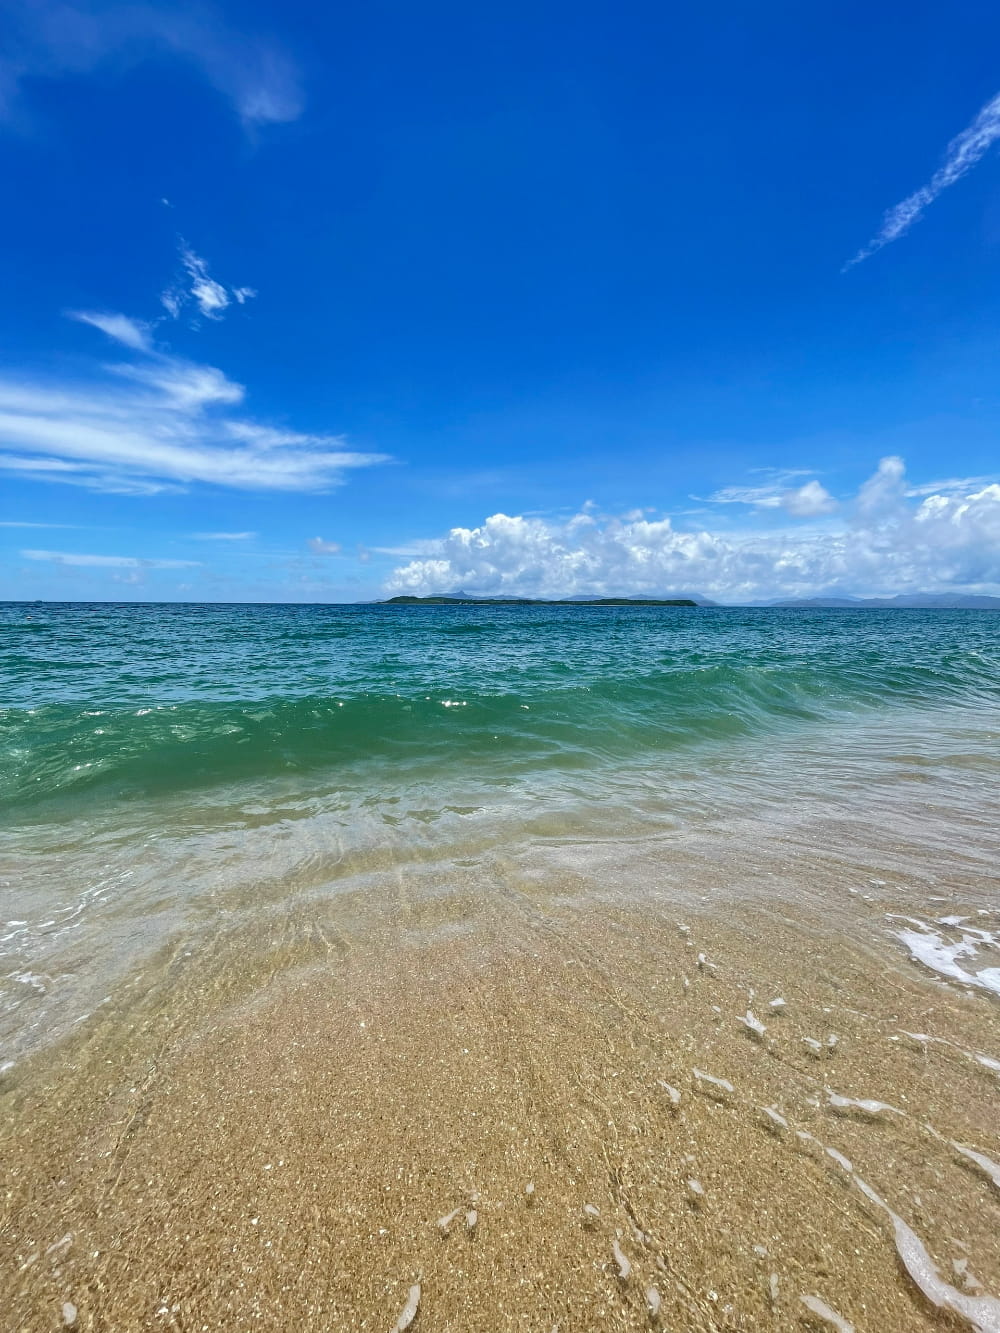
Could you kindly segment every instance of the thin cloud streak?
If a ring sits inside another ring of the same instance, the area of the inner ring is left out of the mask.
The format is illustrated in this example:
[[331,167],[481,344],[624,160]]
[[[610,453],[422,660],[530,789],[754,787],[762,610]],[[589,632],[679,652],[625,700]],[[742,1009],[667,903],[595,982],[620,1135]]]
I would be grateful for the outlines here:
[[117,313],[78,311],[68,311],[68,317],[79,322],[95,327],[117,342],[134,350],[141,351],[151,351],[150,329],[147,324]]
[[255,539],[258,534],[252,530],[243,532],[201,532],[191,534],[192,539],[204,541],[245,541]]
[[64,552],[34,549],[23,549],[19,554],[24,558],[35,561],[43,561],[70,566],[104,568],[148,569],[176,569],[198,567],[202,562],[189,560],[175,559],[147,558],[131,556],[103,555]]
[[837,500],[815,479],[797,487],[788,486],[788,481],[809,473],[801,469],[794,469],[776,475],[771,484],[753,487],[739,486],[726,486],[706,498],[710,504],[735,504],[746,505],[759,510],[783,509],[794,518],[809,518],[832,512],[839,506]]
[[294,121],[304,110],[300,76],[295,64],[274,42],[227,25],[218,12],[206,5],[132,3],[116,0],[99,6],[67,0],[36,0],[12,7],[0,62],[0,119],[11,119],[17,112],[22,85],[26,80],[86,74],[112,62],[120,70],[163,56],[185,59],[199,69],[205,79],[231,102],[248,133],[263,125]]
[[925,210],[942,192],[960,179],[977,164],[1000,135],[1000,93],[982,108],[971,124],[948,144],[944,162],[928,183],[886,212],[880,230],[840,271],[846,272],[901,236],[919,219]]

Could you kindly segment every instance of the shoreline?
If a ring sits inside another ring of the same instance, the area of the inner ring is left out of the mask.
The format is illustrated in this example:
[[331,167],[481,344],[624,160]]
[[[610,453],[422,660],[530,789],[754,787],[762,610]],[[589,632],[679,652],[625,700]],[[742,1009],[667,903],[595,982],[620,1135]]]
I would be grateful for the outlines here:
[[[951,1289],[968,1295],[969,1273],[990,1293],[1000,1291],[998,1192],[953,1142],[1000,1161],[994,1114],[999,1071],[973,1057],[1000,1058],[1000,1014],[994,997],[937,980],[898,948],[848,923],[879,920],[912,886],[873,886],[829,912],[781,898],[680,904],[669,895],[599,900],[578,874],[550,867],[533,878],[511,872],[489,898],[411,894],[401,877],[384,899],[301,904],[261,936],[248,921],[186,960],[182,948],[167,952],[57,1049],[31,1058],[2,1096],[5,1175],[3,1286],[19,1330],[52,1329],[69,1301],[79,1329],[392,1328],[415,1282],[422,1287],[416,1328],[650,1328],[645,1288],[656,1287],[662,1328],[796,1328],[809,1313],[800,1298],[817,1297],[859,1329],[932,1329],[939,1322],[900,1265],[890,1222],[825,1150],[831,1147],[920,1237]],[[741,1019],[749,1010],[767,1028],[760,1041]],[[830,1096],[894,1107],[872,1114]]]

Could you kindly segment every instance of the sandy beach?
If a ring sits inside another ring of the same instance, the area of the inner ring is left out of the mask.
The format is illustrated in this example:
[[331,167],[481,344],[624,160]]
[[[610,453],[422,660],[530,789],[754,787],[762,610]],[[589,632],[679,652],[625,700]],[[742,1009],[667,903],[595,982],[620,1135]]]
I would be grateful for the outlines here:
[[[842,1328],[907,1331],[939,1326],[938,1297],[958,1327],[997,1328],[1000,1273],[998,1094],[1000,1027],[995,995],[945,982],[886,937],[881,924],[902,909],[916,916],[913,886],[843,879],[835,910],[816,910],[834,875],[796,906],[787,898],[693,894],[686,903],[652,885],[642,901],[608,893],[576,871],[505,866],[489,894],[465,889],[459,876],[437,895],[391,875],[379,895],[360,891],[231,931],[220,927],[201,949],[161,955],[63,1043],[8,1074],[3,1109],[5,1326],[16,1330],[393,1329],[419,1285],[416,1329],[673,1329]],[[897,1218],[925,1250],[907,1263],[934,1265],[936,1294],[900,1258]],[[988,922],[971,882],[959,891],[963,914]],[[925,889],[924,913],[946,914],[948,905]]]

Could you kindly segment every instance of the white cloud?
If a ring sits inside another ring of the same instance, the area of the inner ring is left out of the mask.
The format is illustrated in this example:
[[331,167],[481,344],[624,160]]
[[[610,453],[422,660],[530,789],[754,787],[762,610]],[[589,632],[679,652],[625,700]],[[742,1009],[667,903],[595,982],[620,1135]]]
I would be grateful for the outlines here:
[[831,512],[837,508],[837,501],[816,479],[797,487],[790,487],[787,483],[800,476],[808,475],[807,471],[800,469],[777,472],[769,483],[757,486],[730,486],[722,488],[708,497],[709,503],[746,505],[758,509],[783,509],[793,517],[808,518]]
[[276,449],[288,446],[303,447],[328,447],[335,446],[342,442],[340,437],[311,433],[304,433],[275,428],[248,421],[234,421],[227,424],[231,436],[259,449]]
[[153,355],[146,362],[106,367],[85,383],[48,383],[0,376],[0,468],[38,480],[57,481],[125,494],[149,494],[199,483],[242,489],[281,491],[317,491],[340,484],[346,471],[389,461],[382,455],[345,450],[341,437],[280,431],[237,414],[246,392],[217,368],[163,355]]
[[881,459],[875,472],[859,489],[857,500],[858,507],[863,515],[874,516],[898,512],[905,494],[905,462],[900,456],[888,456]]
[[792,517],[807,518],[831,512],[837,508],[837,501],[818,481],[813,480],[800,487],[784,492],[781,498],[781,505]]
[[341,550],[340,543],[327,541],[319,537],[315,537],[307,540],[307,545],[311,551],[317,554],[338,554]]
[[25,549],[20,552],[22,557],[35,561],[46,561],[68,566],[131,569],[174,569],[194,567],[200,565],[198,561],[77,553],[32,549]]
[[920,497],[937,494],[953,495],[958,494],[966,494],[974,489],[986,486],[997,480],[996,476],[989,475],[970,478],[952,478],[935,481],[914,486],[908,485],[904,492],[906,497]]
[[145,351],[151,350],[150,331],[147,324],[116,313],[77,311],[70,311],[68,317],[97,328],[113,339],[134,350]]
[[184,276],[175,282],[161,294],[161,303],[174,320],[179,318],[188,301],[193,301],[201,314],[208,319],[219,320],[235,298],[239,305],[256,296],[256,290],[245,286],[229,289],[212,277],[209,272],[207,262],[182,241],[180,245],[180,253]]
[[[861,489],[840,520],[811,527],[733,534],[677,530],[669,520],[597,520],[583,513],[564,521],[495,514],[477,528],[454,528],[423,556],[395,569],[386,586],[389,593],[425,593],[457,591],[527,596],[703,594],[714,599],[734,602],[848,593],[870,595],[962,589],[1000,593],[1000,485],[970,486],[965,493],[927,495],[919,504],[907,496],[902,461],[888,457]],[[823,497],[812,491],[805,505],[825,514]]]
[[863,261],[904,234],[918,220],[925,210],[943,191],[956,182],[977,164],[1000,135],[1000,93],[982,108],[970,125],[951,141],[946,151],[944,162],[928,183],[886,212],[880,230],[844,267],[844,271]]
[[116,0],[96,5],[75,0],[34,0],[29,4],[9,7],[9,24],[0,65],[0,118],[14,115],[24,80],[86,74],[110,65],[118,71],[154,58],[183,58],[198,68],[209,83],[231,102],[248,131],[264,124],[292,121],[301,113],[303,104],[299,74],[294,64],[274,43],[229,25],[208,5],[179,3],[159,4]]
[[255,539],[258,534],[252,531],[242,532],[204,532],[191,534],[193,539],[207,541],[243,541]]

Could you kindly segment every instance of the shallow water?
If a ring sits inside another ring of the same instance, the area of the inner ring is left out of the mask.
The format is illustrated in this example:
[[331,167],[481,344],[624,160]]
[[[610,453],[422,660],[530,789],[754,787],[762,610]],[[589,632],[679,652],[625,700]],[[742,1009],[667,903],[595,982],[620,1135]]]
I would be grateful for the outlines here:
[[[421,1327],[649,1327],[644,1287],[657,1286],[664,1328],[823,1327],[822,1306],[862,1328],[922,1329],[937,1305],[962,1327],[998,1328],[1000,1201],[996,1110],[1000,1073],[1000,834],[995,793],[1000,772],[1000,619],[986,613],[324,608],[18,607],[3,610],[13,672],[5,687],[0,1028],[11,1290],[20,1328],[54,1328],[68,1299],[86,1328],[392,1327],[414,1282],[422,1283]],[[441,1237],[436,1219],[475,1210],[475,1232]],[[695,1069],[733,1085],[720,1100]],[[614,1243],[634,1269],[622,1280]]]
[[0,609],[6,651],[0,701],[0,878],[0,1065],[60,1036],[149,954],[173,938],[296,901],[346,891],[357,877],[435,867],[439,877],[501,853],[570,845],[649,840],[659,855],[677,858],[690,839],[714,838],[724,857],[729,839],[783,840],[791,866],[798,827],[814,841],[825,820],[837,824],[824,855],[845,861],[879,847],[887,830],[913,850],[899,868],[923,876],[928,839],[989,877],[995,864],[994,793],[1000,773],[1000,618],[992,613],[696,610],[643,608],[114,606],[17,604]]

